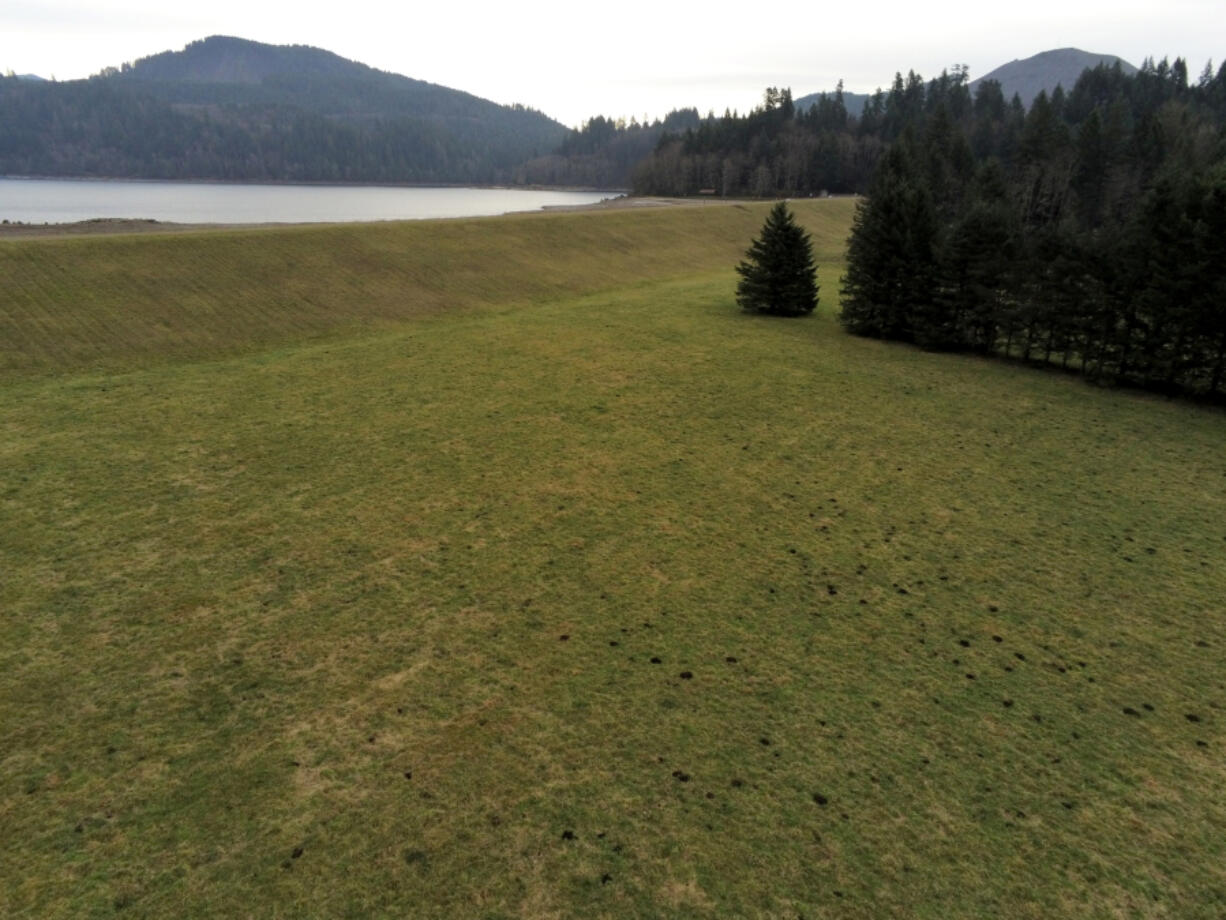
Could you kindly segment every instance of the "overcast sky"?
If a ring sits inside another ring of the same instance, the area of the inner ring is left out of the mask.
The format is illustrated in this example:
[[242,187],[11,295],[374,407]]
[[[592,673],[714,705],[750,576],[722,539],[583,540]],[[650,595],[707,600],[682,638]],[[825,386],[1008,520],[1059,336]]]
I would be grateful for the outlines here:
[[1118,55],[1139,66],[1144,57],[1184,56],[1194,79],[1211,57],[1216,67],[1226,55],[1226,15],[1221,0],[1121,0],[1117,2],[1050,0],[1004,3],[896,3],[736,2],[670,3],[665,0],[630,0],[601,4],[556,0],[516,2],[318,2],[270,3],[257,0],[218,0],[181,6],[161,0],[0,0],[0,69],[70,80],[218,33],[278,44],[309,44],[376,67],[466,91],[503,103],[522,102],[573,126],[593,115],[657,117],[676,107],[697,106],[701,111],[752,108],[767,85],[790,86],[796,96],[832,88],[841,77],[848,90],[867,92],[888,85],[895,71],[915,70],[927,78],[954,64],[968,64],[973,79],[1011,60],[1062,46]]

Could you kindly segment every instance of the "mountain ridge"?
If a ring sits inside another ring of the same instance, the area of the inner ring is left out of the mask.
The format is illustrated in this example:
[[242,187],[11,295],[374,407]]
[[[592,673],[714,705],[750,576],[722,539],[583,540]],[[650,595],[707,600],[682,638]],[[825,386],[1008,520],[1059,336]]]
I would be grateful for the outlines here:
[[263,104],[289,102],[320,114],[360,112],[366,114],[464,114],[467,118],[503,111],[532,113],[564,131],[565,127],[537,110],[520,105],[503,105],[461,90],[382,70],[310,45],[272,45],[230,36],[215,35],[188,44],[180,51],[168,51],[143,58],[121,69],[110,68],[99,76],[125,83],[164,87],[159,91],[174,101],[192,102],[224,87],[231,87],[230,95],[241,98],[245,93]]
[[490,183],[508,181],[518,163],[556,148],[567,135],[566,127],[533,108],[502,105],[459,90],[376,69],[325,50],[304,45],[273,45],[217,34],[190,43],[181,50],[161,52],[118,67],[109,67],[86,80],[38,83],[7,78],[0,80],[0,120],[12,133],[0,142],[0,172],[12,174],[331,181]]
[[[1070,47],[1044,51],[1023,59],[1017,59],[1001,65],[969,83],[972,95],[981,83],[990,80],[999,81],[1005,99],[1010,100],[1016,92],[1023,104],[1028,108],[1041,90],[1050,94],[1058,84],[1067,92],[1071,90],[1084,70],[1092,69],[1101,63],[1112,67],[1117,61],[1126,75],[1134,74],[1137,70],[1134,65],[1115,55],[1093,53]],[[874,94],[853,93],[844,91],[844,105],[850,115],[859,116]],[[817,91],[798,98],[795,103],[798,110],[816,105],[822,93]]]
[[365,64],[346,58],[327,50],[304,44],[274,45],[234,36],[216,34],[189,43],[179,51],[169,50],[144,57],[120,69],[120,74],[126,78],[197,82],[230,82],[245,83],[260,82],[270,76],[287,72],[334,75],[342,73],[383,73]]

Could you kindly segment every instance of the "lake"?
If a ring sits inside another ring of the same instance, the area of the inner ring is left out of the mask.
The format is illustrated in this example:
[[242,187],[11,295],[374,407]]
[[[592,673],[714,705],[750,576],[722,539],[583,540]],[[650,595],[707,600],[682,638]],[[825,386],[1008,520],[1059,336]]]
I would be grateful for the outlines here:
[[0,220],[28,223],[64,223],[101,218],[129,218],[181,223],[298,223],[391,220],[486,216],[558,206],[592,204],[621,193],[488,188],[236,184],[209,182],[0,178]]

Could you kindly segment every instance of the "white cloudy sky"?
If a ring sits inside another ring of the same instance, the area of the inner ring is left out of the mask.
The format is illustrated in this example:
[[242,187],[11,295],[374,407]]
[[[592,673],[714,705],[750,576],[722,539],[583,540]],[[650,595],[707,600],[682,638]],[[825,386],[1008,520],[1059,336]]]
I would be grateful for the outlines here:
[[523,102],[574,126],[592,114],[657,117],[676,107],[695,105],[702,111],[752,108],[767,85],[791,86],[796,96],[832,87],[842,77],[848,90],[869,91],[888,83],[896,70],[914,69],[929,78],[952,64],[968,64],[972,78],[1008,61],[1066,45],[1119,56],[1139,65],[1144,57],[1184,56],[1194,78],[1209,59],[1217,66],[1226,55],[1226,17],[1221,0],[1085,0],[1033,0],[1002,3],[920,2],[735,2],[671,3],[666,0],[629,0],[591,5],[578,0],[527,0],[523,2],[381,3],[372,0],[273,2],[224,0],[182,5],[161,0],[0,0],[0,70],[72,79],[214,34],[228,34],[276,44],[311,44],[383,69],[461,89],[504,103]]

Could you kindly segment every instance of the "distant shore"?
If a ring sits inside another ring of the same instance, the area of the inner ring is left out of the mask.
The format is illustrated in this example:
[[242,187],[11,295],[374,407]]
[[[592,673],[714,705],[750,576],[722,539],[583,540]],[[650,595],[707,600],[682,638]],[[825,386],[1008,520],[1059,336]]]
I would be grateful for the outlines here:
[[459,188],[542,191],[606,193],[610,195],[629,195],[628,188],[608,188],[600,186],[585,186],[464,182],[388,182],[366,181],[249,179],[185,178],[161,178],[118,176],[45,175],[39,174],[0,174],[0,179],[15,180],[82,182],[112,182],[160,184],[244,185],[361,188]]

